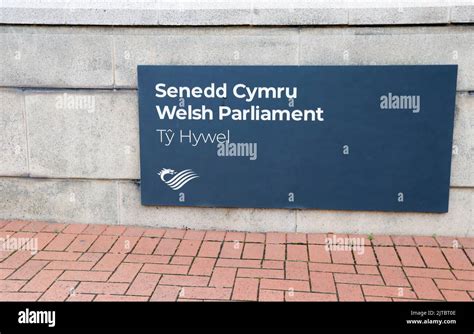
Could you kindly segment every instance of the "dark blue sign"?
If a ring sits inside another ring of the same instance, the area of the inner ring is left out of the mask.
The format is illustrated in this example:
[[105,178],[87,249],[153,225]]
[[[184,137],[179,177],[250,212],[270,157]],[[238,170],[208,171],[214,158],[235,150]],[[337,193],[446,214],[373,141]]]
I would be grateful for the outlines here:
[[138,66],[141,166],[141,197],[143,205],[273,208],[305,208],[351,210],[447,212],[448,205],[457,65],[429,66]]

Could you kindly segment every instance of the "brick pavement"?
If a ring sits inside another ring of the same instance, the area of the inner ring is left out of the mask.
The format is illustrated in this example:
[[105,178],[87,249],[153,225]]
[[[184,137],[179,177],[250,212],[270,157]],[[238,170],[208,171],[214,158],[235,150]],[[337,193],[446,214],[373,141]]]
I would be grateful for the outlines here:
[[[255,233],[146,228],[137,227],[14,221],[0,221],[0,240],[11,242],[27,238],[38,241],[38,251],[35,255],[26,250],[0,251],[0,301],[180,301],[213,300],[260,301],[409,301],[413,300],[470,301],[474,300],[474,238],[415,236],[373,236],[333,234],[275,233]],[[347,245],[350,240],[353,245],[365,245],[351,250]],[[328,240],[337,242],[327,248]]]

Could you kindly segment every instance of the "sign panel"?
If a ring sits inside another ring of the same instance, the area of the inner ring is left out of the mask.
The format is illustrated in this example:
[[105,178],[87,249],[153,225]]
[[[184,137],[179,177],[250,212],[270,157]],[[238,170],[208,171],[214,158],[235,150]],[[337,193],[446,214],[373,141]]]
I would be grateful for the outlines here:
[[138,76],[141,166],[141,199],[143,205],[272,208],[301,208],[357,210],[447,212],[448,204],[457,65],[421,65],[417,66],[138,66]]

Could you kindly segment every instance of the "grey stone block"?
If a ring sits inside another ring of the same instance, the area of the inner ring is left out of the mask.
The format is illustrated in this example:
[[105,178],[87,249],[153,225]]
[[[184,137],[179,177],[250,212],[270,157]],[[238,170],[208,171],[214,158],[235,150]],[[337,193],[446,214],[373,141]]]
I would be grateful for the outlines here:
[[454,130],[452,163],[451,184],[453,186],[466,187],[474,187],[474,95],[462,94],[458,94],[456,98],[456,109]]
[[104,34],[99,35],[91,34],[84,30],[80,33],[63,33],[54,29],[34,28],[27,29],[3,28],[0,32],[0,73],[0,86],[29,87],[79,87],[83,88],[112,87],[113,83],[112,57],[113,45],[111,36]]
[[324,233],[331,232],[338,233],[377,234],[408,235],[433,235],[433,234],[445,236],[474,236],[474,190],[465,188],[452,188],[450,192],[450,203],[449,212],[444,214],[412,213],[395,213],[335,211],[318,210],[299,210],[297,214],[297,232],[315,232]]
[[349,9],[349,25],[383,25],[406,24],[434,24],[449,23],[449,7],[445,6],[429,7],[425,6],[421,7],[399,6],[398,8],[390,7],[368,8],[353,8]]
[[24,24],[75,25],[156,25],[158,21],[158,11],[151,9],[137,9],[132,11],[123,9],[110,9],[106,10],[98,8],[65,8],[6,8],[0,9],[1,15],[1,22],[9,24]]
[[98,180],[61,180],[14,178],[0,178],[0,219],[20,219],[75,223],[140,225],[158,227],[251,231],[286,231],[336,233],[433,235],[474,236],[474,190],[467,188],[451,188],[449,214],[360,212],[311,210],[229,209],[161,207],[149,207],[141,206],[139,188],[134,182]]
[[450,21],[453,23],[473,23],[474,21],[474,5],[465,5],[463,6],[453,6],[451,9],[451,14]]
[[19,176],[28,174],[28,156],[25,116],[24,99],[22,91],[1,89],[0,94],[0,175],[7,176]]
[[421,2],[407,1],[389,1],[303,0],[282,1],[260,0],[241,0],[237,1],[225,0],[207,0],[193,1],[185,0],[163,1],[142,1],[136,2],[125,0],[104,1],[96,0],[81,1],[61,0],[50,1],[38,0],[3,0],[0,9],[0,23],[18,24],[111,25],[117,26],[144,25],[208,26],[214,25],[309,25],[354,24],[422,24],[447,23],[449,9],[453,10],[453,22],[473,22],[465,19],[473,17],[461,12],[472,7],[468,1],[459,1],[425,0]]
[[[30,171],[32,176],[52,177],[130,179],[139,179],[138,110],[136,92],[61,91],[61,93],[53,92],[34,92],[26,93],[27,111],[29,125]],[[474,145],[473,133],[474,97],[467,94],[458,94],[455,124],[451,185],[461,187],[474,187]],[[6,140],[4,145],[8,145],[13,152],[20,152],[17,158],[23,156],[25,160],[23,168],[17,168],[15,164],[4,164],[4,168],[11,168],[12,173],[26,174],[26,145],[22,151],[15,144],[15,140]],[[68,107],[66,102],[70,100],[74,103],[78,99],[94,99],[94,110],[89,113],[87,104]],[[16,137],[21,139],[25,131],[15,128]],[[12,111],[15,107],[7,108]]]
[[217,29],[211,28],[192,29],[186,28],[175,29],[156,28],[152,29],[117,29],[115,39],[115,58],[116,64],[115,81],[116,87],[136,87],[137,65],[259,65],[280,64],[297,65],[298,39],[298,31],[294,29],[272,29],[226,28]]
[[14,24],[54,24],[77,25],[113,25],[118,26],[141,25],[176,25],[180,26],[189,25],[242,25],[251,23],[251,0],[227,1],[178,1],[142,1],[136,2],[125,0],[101,1],[73,2],[69,0],[58,1],[26,0],[3,0],[3,5],[0,9],[0,22]]
[[168,26],[174,25],[178,26],[247,25],[251,24],[251,9],[234,9],[230,10],[222,9],[207,10],[177,9],[137,9],[133,10],[119,9],[110,9],[105,11],[100,9],[38,9],[17,8],[13,9],[2,9],[3,16],[2,23],[15,24],[44,24],[85,25],[148,26],[159,26],[157,25]]
[[29,129],[30,157],[30,172],[32,176],[59,178],[86,178],[139,179],[139,170],[138,109],[136,92],[110,91],[106,92],[85,90],[79,91],[30,92],[26,94],[26,106]]
[[412,27],[408,28],[358,28],[336,29],[328,28],[324,29],[306,28],[301,30],[300,47],[300,65],[387,65],[434,64],[458,64],[458,84],[457,89],[462,91],[474,89],[474,40],[474,29],[470,27]]
[[249,6],[245,8],[223,8],[211,9],[207,8],[201,9],[188,9],[184,8],[178,9],[159,9],[158,14],[156,25],[169,26],[216,26],[220,25],[224,26],[235,25],[247,25],[251,24],[251,8]]
[[143,225],[173,228],[185,228],[219,230],[256,231],[286,231],[288,232],[295,231],[296,212],[292,210],[278,209],[244,209],[208,208],[142,206],[140,203],[140,190],[138,185],[131,182],[124,181],[119,183],[119,189],[120,224],[129,225]]
[[316,1],[300,1],[279,2],[275,1],[255,1],[252,16],[252,24],[255,25],[339,25],[344,25],[348,24],[348,8],[333,6],[327,2],[323,3]]
[[115,181],[85,181],[14,178],[0,178],[0,219],[11,219],[34,220],[75,223],[84,223],[117,224],[117,185]]

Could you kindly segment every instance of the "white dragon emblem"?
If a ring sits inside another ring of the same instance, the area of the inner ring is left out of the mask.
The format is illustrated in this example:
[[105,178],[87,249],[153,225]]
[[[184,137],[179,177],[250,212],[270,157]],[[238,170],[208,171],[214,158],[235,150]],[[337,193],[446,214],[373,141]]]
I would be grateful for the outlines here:
[[[187,183],[192,180],[199,177],[196,173],[189,169],[184,170],[178,173],[176,173],[173,169],[163,168],[158,174],[163,182],[167,184],[171,189],[176,190],[180,189],[182,187]],[[168,180],[165,179],[165,175],[169,175],[175,175]]]

